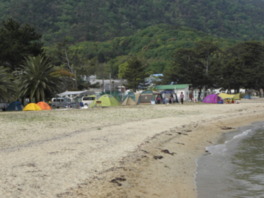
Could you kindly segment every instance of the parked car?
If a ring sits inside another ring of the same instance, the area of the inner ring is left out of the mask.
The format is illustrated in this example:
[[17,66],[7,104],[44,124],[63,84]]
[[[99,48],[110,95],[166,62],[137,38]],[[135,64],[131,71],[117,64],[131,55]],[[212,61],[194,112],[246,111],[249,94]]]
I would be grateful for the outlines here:
[[69,98],[52,98],[51,103],[52,108],[63,108],[72,107],[73,105],[73,104]]
[[83,105],[89,106],[96,98],[96,95],[87,95],[89,96],[83,96],[81,99],[81,103],[82,101]]

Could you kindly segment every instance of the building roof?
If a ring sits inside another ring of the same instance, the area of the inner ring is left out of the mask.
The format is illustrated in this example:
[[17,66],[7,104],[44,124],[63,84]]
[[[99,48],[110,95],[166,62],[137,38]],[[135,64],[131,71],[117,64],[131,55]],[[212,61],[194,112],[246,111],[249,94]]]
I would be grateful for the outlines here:
[[153,74],[150,76],[159,77],[163,77],[164,75],[160,73],[161,74]]
[[94,93],[91,91],[86,90],[82,91],[66,91],[62,93],[57,94],[57,96],[62,97],[72,97],[76,96],[83,95],[91,93]]
[[158,90],[171,90],[184,89],[189,88],[190,84],[177,84],[173,85],[157,85],[155,88]]

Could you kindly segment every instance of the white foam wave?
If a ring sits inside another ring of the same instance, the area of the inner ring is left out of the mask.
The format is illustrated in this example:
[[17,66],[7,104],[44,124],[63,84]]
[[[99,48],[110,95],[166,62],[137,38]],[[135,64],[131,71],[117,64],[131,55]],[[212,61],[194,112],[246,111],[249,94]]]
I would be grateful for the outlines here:
[[251,129],[247,129],[249,130],[246,130],[239,134],[234,136],[229,140],[225,141],[224,144],[213,145],[211,146],[206,147],[206,151],[212,154],[222,154],[222,155],[226,153],[228,151],[229,145],[235,143],[233,142],[243,138],[247,136],[252,132],[254,131]]
[[233,139],[243,138],[244,137],[248,135],[252,132],[252,129],[249,129],[245,131],[240,134],[234,136]]

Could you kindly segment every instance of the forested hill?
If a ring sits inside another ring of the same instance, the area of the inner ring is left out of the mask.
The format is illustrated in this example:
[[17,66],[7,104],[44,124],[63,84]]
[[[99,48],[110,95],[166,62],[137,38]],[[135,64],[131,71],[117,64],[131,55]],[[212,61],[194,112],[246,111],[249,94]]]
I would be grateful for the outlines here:
[[264,28],[263,18],[264,20],[264,0],[164,0],[66,0],[2,0],[0,3],[0,19],[3,20],[10,17],[22,23],[27,23],[34,26],[43,36],[46,43],[53,43],[66,38],[74,42],[87,41],[97,41],[108,40],[118,36],[126,36],[131,35],[140,29],[143,29],[149,26],[163,23],[175,26],[183,26],[204,32],[204,33],[233,39],[246,40],[263,40],[264,36],[263,32]]

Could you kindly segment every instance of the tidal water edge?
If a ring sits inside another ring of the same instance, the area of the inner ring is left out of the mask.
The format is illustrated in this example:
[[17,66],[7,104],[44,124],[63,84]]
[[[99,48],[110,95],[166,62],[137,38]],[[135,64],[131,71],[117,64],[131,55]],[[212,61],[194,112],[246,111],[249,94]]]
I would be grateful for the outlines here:
[[243,198],[264,198],[264,122],[258,122],[246,127],[241,127],[236,131],[224,134],[223,136],[217,145],[213,145],[206,148],[208,152],[207,154],[199,158],[197,168],[196,182],[197,186],[198,198]]

